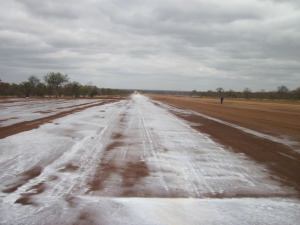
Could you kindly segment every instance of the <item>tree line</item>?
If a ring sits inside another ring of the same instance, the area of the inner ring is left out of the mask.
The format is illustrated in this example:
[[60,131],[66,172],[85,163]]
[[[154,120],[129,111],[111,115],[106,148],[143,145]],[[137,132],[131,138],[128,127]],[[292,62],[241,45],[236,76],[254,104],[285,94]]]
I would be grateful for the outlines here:
[[[67,74],[63,74],[59,72],[48,72],[43,78],[44,82],[42,82],[35,76],[31,76],[25,81],[19,84],[11,83],[13,84],[2,82],[0,78],[0,96],[33,97],[53,97],[51,96],[60,97],[92,97],[104,95],[126,95],[132,92],[132,90],[124,90],[105,88],[99,88],[91,83],[83,85],[77,82],[70,82],[69,76]],[[226,90],[220,87],[215,90],[201,91],[192,90],[194,91],[157,91],[153,90],[143,91],[145,93],[156,93],[176,95],[185,95],[195,97],[223,97],[227,98],[266,99],[277,99],[300,100],[300,87],[290,91],[286,86],[282,85],[273,91],[267,91],[263,90],[257,91],[253,91],[249,88],[246,88],[242,91]]]
[[35,76],[31,76],[25,81],[19,84],[11,83],[13,84],[2,82],[0,79],[0,96],[33,97],[71,97],[92,97],[104,95],[125,95],[129,93],[128,91],[124,90],[113,89],[107,88],[99,88],[91,83],[83,85],[77,82],[70,82],[69,76],[67,74],[63,74],[59,72],[48,72],[43,78],[44,82],[43,82]]
[[242,91],[235,91],[231,89],[227,90],[221,87],[217,88],[216,90],[200,91],[192,90],[194,91],[175,91],[155,90],[151,90],[143,91],[143,93],[147,93],[152,94],[150,93],[162,94],[182,96],[199,97],[211,97],[218,98],[216,97],[234,98],[257,99],[272,99],[270,100],[276,99],[299,100],[300,100],[300,87],[297,88],[293,90],[289,90],[286,86],[282,85],[276,88],[276,90],[270,91],[261,90],[259,91],[253,91],[249,88],[246,88]]
[[231,89],[227,90],[225,90],[221,87],[218,88],[214,91],[210,90],[206,91],[198,91],[194,90],[188,94],[191,96],[216,97],[235,98],[256,99],[272,99],[270,100],[277,99],[296,100],[300,100],[300,87],[297,88],[293,90],[289,90],[286,86],[282,85],[278,86],[276,90],[272,91],[266,91],[262,89],[263,90],[257,91],[253,91],[249,88],[246,88],[242,91],[235,91]]

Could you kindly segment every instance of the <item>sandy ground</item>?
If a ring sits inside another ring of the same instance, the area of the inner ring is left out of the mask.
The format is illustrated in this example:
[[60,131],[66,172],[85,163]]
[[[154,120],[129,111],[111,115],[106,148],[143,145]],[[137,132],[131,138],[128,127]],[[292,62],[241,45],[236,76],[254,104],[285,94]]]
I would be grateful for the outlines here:
[[0,139],[22,132],[37,128],[42,124],[51,122],[55,119],[89,108],[105,104],[112,102],[119,101],[119,99],[93,100],[95,99],[81,99],[75,100],[67,99],[23,99],[26,100],[22,102],[18,99],[10,99],[10,101],[0,101],[0,108],[2,109],[0,113]]
[[[2,224],[242,224],[296,224],[300,219],[300,204],[297,188],[279,176],[267,165],[251,158],[246,154],[237,153],[230,148],[213,140],[210,136],[195,129],[199,126],[189,118],[192,114],[140,95],[134,95],[131,99],[95,105],[52,120],[48,123],[40,124],[37,128],[17,133],[1,139],[0,146],[0,212]],[[286,142],[290,149],[294,143]]]
[[220,143],[235,152],[244,154],[256,161],[263,164],[269,168],[274,179],[278,179],[295,188],[300,192],[300,138],[300,102],[268,101],[225,100],[222,106],[218,99],[209,99],[153,95],[152,98],[161,101],[156,104],[163,102],[167,104],[163,106],[180,117],[190,122],[193,128],[203,133],[207,134],[214,140]]
[[151,98],[168,103],[183,109],[188,109],[196,111],[212,117],[255,130],[281,138],[288,138],[297,142],[300,143],[300,102],[257,100],[243,100],[225,99],[222,105],[220,104],[220,100],[215,98],[201,98],[179,97],[160,95],[152,95]]

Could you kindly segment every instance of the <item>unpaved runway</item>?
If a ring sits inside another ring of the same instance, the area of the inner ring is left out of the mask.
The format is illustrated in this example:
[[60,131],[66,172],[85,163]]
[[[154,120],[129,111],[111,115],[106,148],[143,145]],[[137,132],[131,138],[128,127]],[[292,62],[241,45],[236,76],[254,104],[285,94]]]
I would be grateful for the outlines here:
[[194,129],[206,134],[211,138],[233,152],[244,154],[252,160],[267,167],[272,177],[296,189],[300,195],[300,131],[300,106],[299,102],[278,101],[232,100],[228,98],[222,106],[218,99],[214,99],[179,97],[158,95],[154,95],[151,99],[157,99],[156,104],[168,110],[191,124]]
[[135,95],[130,99],[93,107],[55,120],[36,129],[16,134],[0,140],[0,182],[1,198],[0,205],[1,223],[7,224],[219,224],[295,224],[300,218],[299,214],[300,206],[296,190],[271,177],[268,168],[251,160],[246,155],[233,153],[208,137],[192,128],[191,124],[177,117],[166,109],[155,104],[145,96]]

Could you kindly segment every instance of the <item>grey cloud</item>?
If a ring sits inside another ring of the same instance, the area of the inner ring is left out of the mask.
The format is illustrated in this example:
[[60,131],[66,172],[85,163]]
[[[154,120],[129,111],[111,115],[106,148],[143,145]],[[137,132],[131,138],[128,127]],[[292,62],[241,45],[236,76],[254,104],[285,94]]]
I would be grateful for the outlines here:
[[295,88],[300,81],[299,43],[300,33],[300,10],[297,1],[262,1],[254,0],[206,1],[202,0],[188,1],[137,1],[105,0],[99,1],[91,0],[83,1],[75,0],[62,2],[57,0],[49,1],[26,0],[22,1],[1,1],[0,13],[0,72],[2,81],[20,82],[33,74],[44,74],[51,70],[69,73],[72,79],[83,83],[91,81],[100,86],[106,85],[115,88],[125,88],[174,89],[187,90],[194,89],[203,90],[214,89],[219,86],[239,90],[247,86],[255,90],[263,89],[273,89],[282,84]]
[[[71,3],[67,1],[46,1],[26,0],[18,0],[17,2],[23,5],[26,10],[36,16],[43,17],[49,19],[49,18],[62,19],[66,18],[67,19],[74,19],[78,18],[79,12],[80,7],[74,7],[74,4]],[[77,0],[77,4],[80,3]]]

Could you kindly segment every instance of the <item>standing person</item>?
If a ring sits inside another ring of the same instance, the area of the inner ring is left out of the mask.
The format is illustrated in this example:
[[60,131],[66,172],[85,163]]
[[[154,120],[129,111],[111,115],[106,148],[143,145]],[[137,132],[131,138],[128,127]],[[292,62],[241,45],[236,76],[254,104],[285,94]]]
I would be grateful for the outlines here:
[[221,104],[222,104],[224,99],[223,96],[219,99],[221,100]]

